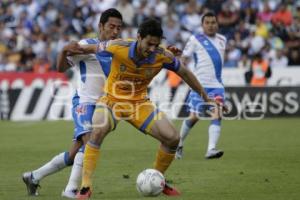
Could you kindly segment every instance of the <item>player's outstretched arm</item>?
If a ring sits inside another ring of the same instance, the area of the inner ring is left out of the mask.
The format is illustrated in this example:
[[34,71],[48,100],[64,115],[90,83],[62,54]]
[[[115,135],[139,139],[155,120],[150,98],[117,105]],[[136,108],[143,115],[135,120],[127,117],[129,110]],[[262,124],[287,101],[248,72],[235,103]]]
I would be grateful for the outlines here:
[[72,66],[69,61],[67,57],[70,56],[77,54],[81,54],[84,52],[78,43],[79,42],[73,41],[63,47],[62,51],[58,54],[57,61],[57,69],[59,72],[63,72],[67,70],[68,68],[72,67]]
[[83,53],[84,54],[93,54],[97,53],[98,48],[97,46],[99,45],[93,44],[88,44],[84,45],[80,45],[81,49],[82,47]]
[[204,89],[192,72],[189,70],[183,65],[182,64],[176,73],[189,85],[189,86],[201,96],[204,100],[204,101],[209,102],[214,102],[213,100],[209,99]]
[[228,110],[227,106],[222,103],[209,98],[206,93],[204,89],[192,72],[189,70],[183,65],[182,64],[177,72],[177,73],[189,86],[201,96],[204,100],[205,101],[209,103],[214,103],[221,107],[225,113],[229,111]]

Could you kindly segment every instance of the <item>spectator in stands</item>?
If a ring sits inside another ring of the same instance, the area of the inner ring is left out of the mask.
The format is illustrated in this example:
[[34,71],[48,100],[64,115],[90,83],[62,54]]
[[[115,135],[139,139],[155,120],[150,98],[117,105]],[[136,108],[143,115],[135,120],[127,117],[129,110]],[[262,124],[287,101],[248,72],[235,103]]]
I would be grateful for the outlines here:
[[36,55],[33,51],[31,47],[28,47],[21,50],[20,55],[21,55],[20,62],[19,64],[22,71],[32,71],[33,65],[33,61],[35,60],[36,56]]
[[[170,30],[166,38],[168,44],[172,43],[180,47],[184,45],[191,32],[201,32],[202,28],[199,24],[201,14],[209,10],[213,10],[218,17],[220,22],[220,31],[226,35],[228,40],[234,39],[236,48],[244,54],[249,53],[248,58],[264,47],[267,40],[271,45],[269,52],[275,52],[275,50],[285,48],[289,49],[287,55],[290,63],[294,65],[298,62],[297,51],[300,47],[300,1],[284,0],[271,0],[267,1],[249,0],[240,1],[236,0],[143,0],[55,0],[23,0],[7,1],[0,1],[0,55],[3,56],[22,55],[22,51],[28,47],[32,47],[35,54],[40,53],[39,49],[43,51],[47,54],[45,50],[50,48],[50,64],[54,61],[58,52],[65,42],[72,40],[77,40],[83,37],[95,37],[98,27],[97,21],[102,11],[110,7],[118,7],[121,11],[124,10],[125,21],[128,26],[124,29],[124,34],[135,37],[136,28],[140,23],[151,16],[160,19],[165,30]],[[8,69],[25,71],[29,70],[28,66],[24,68],[24,63],[18,63],[10,62],[11,58],[4,62],[9,64]],[[256,37],[249,32],[255,32]],[[225,57],[231,57],[229,54]],[[67,39],[65,35],[69,35]]]
[[256,54],[260,52],[265,45],[265,40],[260,36],[255,34],[255,29],[252,29],[250,33],[249,40],[249,47],[248,54],[251,56]]
[[130,26],[132,26],[133,22],[133,20],[135,12],[134,8],[130,2],[129,0],[120,0],[117,5],[116,8],[118,10],[119,10],[123,17],[123,22],[124,20],[125,25]]
[[270,9],[269,2],[267,1],[265,1],[263,6],[263,10],[260,12],[258,12],[257,17],[259,19],[264,23],[268,24],[269,22],[270,24],[273,14],[272,10]]
[[288,64],[289,66],[293,66],[297,65],[295,66],[300,66],[300,50],[298,49],[293,49],[289,51],[289,60]]
[[217,17],[219,24],[220,29],[220,33],[226,36],[227,39],[229,39],[233,38],[234,32],[234,26],[238,24],[239,16],[240,15],[236,12],[232,12],[230,9],[229,4],[224,4],[223,3],[221,12],[217,15]]
[[40,54],[40,56],[39,54],[35,60],[34,59],[33,66],[33,72],[36,73],[46,73],[50,71],[51,64],[50,63],[46,57],[43,56],[45,55]]
[[268,60],[267,60],[263,58],[261,53],[257,53],[254,57],[253,62],[252,62],[250,71],[246,72],[245,77],[247,83],[250,83],[250,86],[257,87],[261,87],[266,86],[267,80],[267,79],[271,77],[271,68],[270,68]]
[[191,3],[186,6],[186,8],[185,13],[182,18],[181,21],[181,25],[187,30],[191,32],[199,32],[199,28],[201,27],[201,18],[199,14],[198,15],[197,10],[198,12],[196,4],[191,4]]
[[249,58],[248,60],[248,56],[246,54],[242,54],[241,58],[238,63],[238,65],[237,65],[239,69],[244,69],[248,71],[249,71],[251,67],[251,62]]
[[235,42],[234,40],[229,40],[227,44],[227,48],[226,53],[227,51],[227,57],[226,55],[225,60],[224,67],[237,67],[238,63],[238,62],[241,58],[241,50],[236,47]]
[[145,0],[141,0],[141,1],[138,7],[135,12],[135,15],[133,21],[133,25],[136,27],[144,21],[147,17],[146,13],[147,7],[147,1]]
[[292,14],[290,10],[288,10],[287,5],[285,3],[281,3],[278,8],[277,11],[273,14],[272,19],[271,18],[273,24],[281,24],[281,22],[284,26],[288,26],[292,24]]
[[180,36],[180,25],[170,17],[168,17],[166,23],[164,23],[163,28],[164,33],[167,37],[166,36],[167,44],[170,45],[176,44],[176,41],[178,41]]
[[281,49],[277,49],[276,52],[275,57],[271,60],[270,65],[272,69],[276,68],[280,68],[287,67],[288,65],[288,59],[285,55],[283,50]]
[[262,38],[267,39],[268,37],[268,33],[269,31],[267,26],[263,21],[258,18],[256,20],[256,28],[255,35],[261,36]]

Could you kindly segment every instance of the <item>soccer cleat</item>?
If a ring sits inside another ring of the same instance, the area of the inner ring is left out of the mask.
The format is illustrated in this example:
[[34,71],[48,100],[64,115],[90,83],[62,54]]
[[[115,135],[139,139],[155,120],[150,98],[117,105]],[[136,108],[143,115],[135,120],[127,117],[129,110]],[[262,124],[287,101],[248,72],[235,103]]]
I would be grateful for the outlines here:
[[26,185],[28,193],[28,195],[33,196],[37,196],[39,195],[38,191],[37,191],[40,186],[38,183],[34,183],[32,176],[32,172],[25,172],[22,176],[22,178],[24,182]]
[[171,186],[167,183],[165,183],[165,186],[163,190],[163,193],[168,196],[180,196],[180,192],[174,187]]
[[76,199],[76,193],[79,191],[76,189],[72,190],[68,190],[70,191],[63,190],[61,196],[64,197],[72,199]]
[[89,199],[92,193],[90,187],[82,187],[78,193],[77,191],[76,198],[77,199],[79,199],[84,200]]
[[181,159],[183,156],[183,146],[178,146],[177,151],[176,149],[175,159]]
[[212,149],[208,151],[207,152],[205,156],[206,159],[210,159],[219,158],[223,156],[224,152],[220,150],[214,149]]

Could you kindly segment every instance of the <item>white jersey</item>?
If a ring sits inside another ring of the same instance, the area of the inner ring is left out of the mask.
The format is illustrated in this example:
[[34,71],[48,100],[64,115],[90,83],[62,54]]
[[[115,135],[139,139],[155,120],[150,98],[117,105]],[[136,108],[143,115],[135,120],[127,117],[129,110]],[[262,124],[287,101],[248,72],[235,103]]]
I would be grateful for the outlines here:
[[224,58],[226,43],[226,38],[220,34],[216,34],[213,38],[206,35],[202,34],[191,35],[183,51],[182,57],[189,57],[194,59],[194,67],[193,72],[202,85],[206,88],[223,88],[222,77],[221,79],[222,73],[222,69],[224,62]]
[[[103,91],[105,80],[106,80],[105,71],[110,70],[103,67],[111,67],[109,66],[101,66],[99,58],[97,58],[95,54],[89,54],[87,55],[82,55],[68,56],[67,58],[70,64],[75,68],[77,80],[76,92],[75,96],[79,97],[79,103],[94,103],[103,95]],[[80,45],[89,44],[96,44],[100,41],[97,39],[84,39],[78,42]]]

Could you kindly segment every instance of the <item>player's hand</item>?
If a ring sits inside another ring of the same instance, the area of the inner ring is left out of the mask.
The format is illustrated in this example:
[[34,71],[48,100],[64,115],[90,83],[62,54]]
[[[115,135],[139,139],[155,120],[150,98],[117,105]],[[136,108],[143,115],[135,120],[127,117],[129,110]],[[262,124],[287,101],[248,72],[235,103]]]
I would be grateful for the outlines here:
[[168,50],[172,52],[175,56],[180,56],[182,54],[182,50],[181,50],[175,46],[173,45],[171,45],[167,47]]
[[63,51],[69,56],[80,54],[84,54],[84,50],[83,49],[78,43],[79,42],[73,41],[72,41],[63,48]]
[[228,107],[221,101],[219,100],[221,99],[216,98],[218,99],[214,99],[206,98],[206,99],[205,101],[210,104],[217,106],[223,113],[228,113]]

